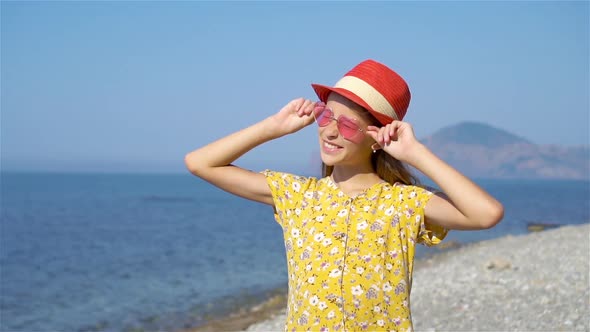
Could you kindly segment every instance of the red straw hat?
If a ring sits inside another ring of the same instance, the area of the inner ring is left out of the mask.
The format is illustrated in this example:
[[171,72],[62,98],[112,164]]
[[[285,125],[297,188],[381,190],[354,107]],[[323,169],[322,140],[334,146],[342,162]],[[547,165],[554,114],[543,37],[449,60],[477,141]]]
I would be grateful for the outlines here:
[[373,60],[365,60],[352,69],[332,87],[316,84],[311,84],[320,100],[326,103],[330,93],[335,92],[358,104],[368,110],[381,124],[385,125],[390,123],[394,120],[402,120],[407,111],[410,102],[411,96],[408,85],[401,76],[386,66]]

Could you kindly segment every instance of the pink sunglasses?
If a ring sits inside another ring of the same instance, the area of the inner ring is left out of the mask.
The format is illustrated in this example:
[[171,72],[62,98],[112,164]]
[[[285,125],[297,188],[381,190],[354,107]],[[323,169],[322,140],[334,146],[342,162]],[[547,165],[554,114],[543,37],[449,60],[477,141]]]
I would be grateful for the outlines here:
[[358,120],[341,115],[337,118],[335,118],[333,110],[325,105],[323,102],[318,102],[314,109],[314,117],[319,127],[325,127],[329,125],[332,120],[336,121],[338,130],[343,137],[345,139],[355,143],[361,142],[364,137],[363,133],[366,132],[358,125]]

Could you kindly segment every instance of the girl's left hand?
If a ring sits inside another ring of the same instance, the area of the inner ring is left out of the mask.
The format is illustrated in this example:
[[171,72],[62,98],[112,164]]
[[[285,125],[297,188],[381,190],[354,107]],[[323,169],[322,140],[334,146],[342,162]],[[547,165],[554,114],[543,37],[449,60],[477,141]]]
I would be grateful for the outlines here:
[[409,161],[413,152],[419,144],[415,137],[412,126],[408,122],[395,121],[383,127],[369,126],[367,128],[367,134],[371,136],[384,151],[400,161],[407,162]]

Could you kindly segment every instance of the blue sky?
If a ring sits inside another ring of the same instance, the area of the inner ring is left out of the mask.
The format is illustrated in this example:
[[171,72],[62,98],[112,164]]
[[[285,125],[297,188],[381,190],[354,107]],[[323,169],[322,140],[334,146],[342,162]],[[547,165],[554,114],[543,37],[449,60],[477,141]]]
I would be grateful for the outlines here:
[[[185,153],[273,114],[293,97],[315,98],[309,83],[333,84],[356,63],[371,58],[389,65],[408,81],[413,96],[406,120],[412,124],[418,137],[426,137],[439,129],[463,121],[481,121],[541,144],[581,145],[589,142],[589,2],[245,2],[1,2],[1,146],[3,170],[89,171],[112,172],[185,172],[183,160]],[[309,127],[298,133],[267,143],[240,159],[239,164],[254,169],[271,168],[288,171],[308,170],[317,158],[318,145],[315,128]]]

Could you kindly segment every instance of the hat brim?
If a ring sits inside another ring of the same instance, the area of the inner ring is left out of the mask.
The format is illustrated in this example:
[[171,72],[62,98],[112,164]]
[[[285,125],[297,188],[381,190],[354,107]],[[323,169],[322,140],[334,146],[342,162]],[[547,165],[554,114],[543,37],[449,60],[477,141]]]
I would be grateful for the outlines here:
[[346,89],[340,88],[336,88],[318,84],[311,84],[311,85],[319,99],[326,104],[330,93],[335,92],[361,106],[371,113],[382,125],[386,125],[392,122],[394,119],[379,112],[375,110],[370,106],[360,97],[354,93]]

